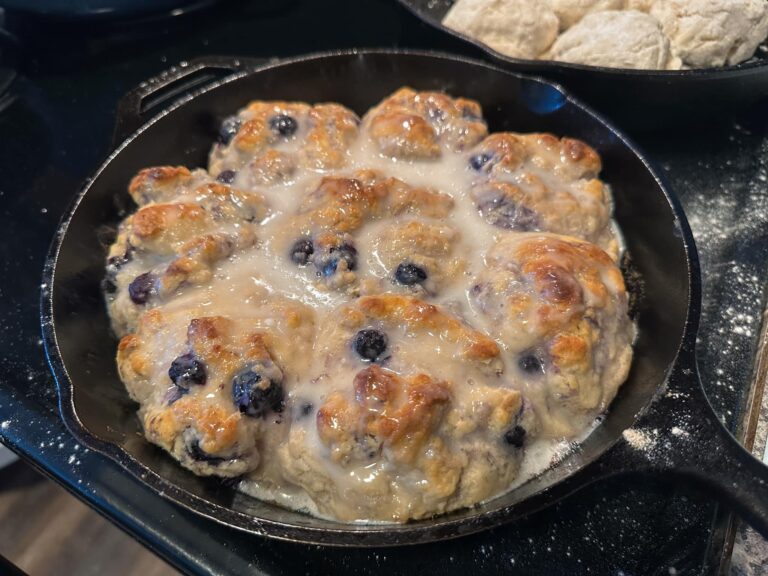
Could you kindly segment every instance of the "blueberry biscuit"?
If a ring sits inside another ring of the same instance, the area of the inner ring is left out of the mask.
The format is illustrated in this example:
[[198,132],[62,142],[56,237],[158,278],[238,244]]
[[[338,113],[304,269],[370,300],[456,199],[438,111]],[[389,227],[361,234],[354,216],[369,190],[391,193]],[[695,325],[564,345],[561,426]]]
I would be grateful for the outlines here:
[[438,158],[443,147],[456,151],[468,148],[480,141],[487,133],[487,126],[482,117],[482,110],[476,102],[462,98],[453,99],[439,92],[418,92],[408,88],[402,88],[370,111],[363,120],[364,129],[381,153],[391,157],[422,159]]
[[520,393],[507,384],[498,344],[441,308],[409,296],[386,294],[361,298],[338,312],[338,324],[331,324],[319,333],[316,367],[312,378],[297,393],[317,399],[315,412],[293,424],[288,441],[280,454],[286,477],[304,488],[324,513],[346,520],[371,519],[403,521],[470,505],[492,495],[511,482],[517,473],[527,436],[535,434],[535,422]]
[[468,161],[471,169],[477,176],[471,185],[471,195],[481,216],[490,224],[499,228],[521,232],[545,231],[583,238],[597,244],[616,258],[619,250],[618,241],[612,227],[610,194],[605,185],[598,177],[601,167],[600,157],[591,147],[580,141],[568,138],[558,138],[550,134],[531,134],[497,133],[491,135],[470,152]]
[[224,120],[220,131],[219,142],[214,148],[210,157],[210,169],[212,174],[225,179],[234,178],[237,172],[244,183],[259,186],[281,184],[291,181],[299,169],[322,170],[337,169],[345,166],[347,150],[357,135],[359,120],[355,114],[346,108],[337,104],[320,104],[313,106],[303,103],[253,101],[236,115]]
[[269,213],[264,198],[257,191],[244,191],[210,180],[204,171],[190,172],[184,168],[159,167],[141,171],[131,182],[129,192],[140,208],[120,225],[116,241],[110,248],[107,265],[107,276],[104,283],[113,327],[119,335],[131,331],[142,311],[158,304],[186,286],[203,284],[211,279],[216,264],[238,251],[253,245],[256,240],[256,225]]
[[[360,230],[372,222],[387,218],[396,228],[398,223],[420,215],[425,222],[449,216],[454,203],[450,196],[428,188],[410,186],[397,178],[387,177],[374,170],[360,170],[350,176],[325,176],[303,198],[291,226],[298,236],[288,250],[292,262],[301,267],[309,265],[321,282],[330,287],[356,293],[358,289],[358,239]],[[429,230],[423,230],[420,236],[415,229],[409,234],[412,251],[396,246],[403,238],[375,239],[381,246],[382,261],[392,264],[392,257],[402,256],[398,262],[405,262],[405,252],[417,258],[420,249],[426,258],[448,251],[448,247],[438,248],[433,244],[449,242],[455,232],[434,227],[430,230],[435,238],[429,239]],[[393,264],[391,270],[394,278],[397,273]]]
[[[240,317],[206,316],[204,308],[165,312],[161,309],[148,310],[140,319],[136,332],[120,340],[117,357],[118,368],[132,398],[141,404],[140,415],[148,438],[170,452],[183,465],[199,475],[238,476],[257,468],[266,445],[280,442],[287,426],[282,424],[289,389],[297,384],[292,377],[301,366],[314,330],[314,317],[310,311],[295,303],[276,300],[249,308],[249,315]],[[287,373],[283,366],[292,366],[293,372]]]
[[500,339],[508,356],[513,362],[521,389],[533,403],[543,435],[572,437],[610,403],[621,383],[626,379],[631,361],[634,327],[629,318],[627,293],[621,273],[610,257],[596,246],[576,239],[548,234],[527,233],[508,236],[491,248],[486,258],[487,268],[480,274],[471,290],[472,302],[488,321],[489,332]]

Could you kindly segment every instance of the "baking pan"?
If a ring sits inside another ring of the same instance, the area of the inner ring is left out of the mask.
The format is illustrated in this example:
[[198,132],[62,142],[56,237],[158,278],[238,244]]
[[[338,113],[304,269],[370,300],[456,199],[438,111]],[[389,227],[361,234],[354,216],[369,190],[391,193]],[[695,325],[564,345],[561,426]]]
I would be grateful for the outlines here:
[[[194,512],[239,529],[279,539],[344,546],[378,546],[420,543],[460,536],[510,521],[550,504],[599,479],[618,474],[663,474],[695,486],[730,503],[757,528],[768,536],[768,469],[741,448],[719,421],[706,400],[697,372],[694,347],[700,309],[700,282],[698,261],[692,235],[678,202],[657,173],[631,143],[604,120],[555,85],[464,58],[423,52],[368,51],[314,55],[262,66],[238,59],[204,59],[152,79],[125,97],[119,105],[116,139],[120,144],[79,193],[61,223],[45,266],[42,323],[46,351],[57,383],[62,418],[75,437],[86,446],[113,459],[155,491]],[[402,85],[447,92],[479,100],[492,130],[543,131],[580,138],[594,146],[604,159],[603,177],[614,189],[617,220],[623,229],[634,272],[643,282],[632,281],[639,332],[631,374],[601,423],[583,443],[557,465],[517,489],[474,508],[402,525],[348,524],[319,519],[271,505],[238,492],[221,479],[195,477],[143,437],[133,404],[117,375],[114,359],[116,347],[100,289],[110,232],[131,207],[126,184],[141,167],[160,164],[204,165],[220,121],[252,99],[337,101],[361,113]]]
[[398,0],[407,10],[427,24],[455,38],[467,48],[485,53],[493,62],[508,69],[538,75],[562,84],[570,91],[623,126],[634,129],[658,129],[672,124],[680,126],[698,121],[708,123],[728,121],[735,112],[768,98],[768,46],[761,45],[753,58],[739,65],[709,69],[671,71],[629,70],[546,61],[511,58],[468,36],[445,27],[441,22],[455,0]]

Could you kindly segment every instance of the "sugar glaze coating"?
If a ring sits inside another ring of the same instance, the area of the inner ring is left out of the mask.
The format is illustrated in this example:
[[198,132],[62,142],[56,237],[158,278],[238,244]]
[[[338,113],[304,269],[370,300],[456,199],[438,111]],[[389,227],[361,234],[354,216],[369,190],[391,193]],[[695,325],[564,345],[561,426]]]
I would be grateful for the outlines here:
[[241,490],[282,505],[339,520],[403,522],[473,505],[507,491],[553,463],[568,444],[586,434],[595,418],[609,406],[631,363],[634,328],[627,314],[627,295],[617,261],[621,245],[612,219],[611,189],[599,177],[601,157],[585,143],[558,134],[489,133],[479,105],[471,100],[402,88],[360,117],[340,104],[256,101],[223,122],[207,170],[162,165],[140,171],[128,187],[138,209],[122,222],[107,258],[104,292],[115,332],[122,338],[116,355],[120,375],[139,410],[146,437],[196,474],[240,479]]

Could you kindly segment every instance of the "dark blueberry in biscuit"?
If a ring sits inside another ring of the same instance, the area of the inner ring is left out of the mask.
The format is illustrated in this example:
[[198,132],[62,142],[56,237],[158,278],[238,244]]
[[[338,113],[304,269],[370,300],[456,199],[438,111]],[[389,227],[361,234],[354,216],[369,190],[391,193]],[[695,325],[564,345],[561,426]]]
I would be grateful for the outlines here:
[[145,304],[150,298],[154,292],[156,279],[153,273],[148,272],[139,275],[128,285],[128,290],[130,298],[134,304],[141,305]]
[[478,204],[478,208],[483,216],[489,224],[504,229],[523,232],[539,230],[539,221],[536,213],[532,210],[521,204],[517,203],[511,199],[501,195],[493,195]]
[[170,386],[165,395],[164,400],[167,405],[171,405],[188,393],[188,390],[181,388],[177,386]]
[[540,374],[544,372],[544,368],[542,360],[536,355],[532,353],[528,353],[520,356],[518,360],[518,366],[520,370],[528,374]]
[[489,163],[492,158],[490,154],[480,153],[482,154],[477,154],[470,157],[469,162],[471,168],[476,171],[480,171]]
[[311,256],[314,252],[314,248],[312,240],[305,238],[296,241],[291,249],[290,256],[291,259],[296,265],[303,266],[307,265]]
[[236,177],[238,173],[234,170],[228,170],[230,169],[221,171],[216,178],[218,182],[226,184],[232,184]]
[[229,144],[234,136],[235,136],[241,127],[242,121],[236,116],[230,116],[223,121],[219,130],[219,142],[225,145]]
[[134,251],[133,247],[129,246],[126,250],[124,254],[120,255],[116,255],[109,258],[107,262],[107,266],[117,271],[132,260]]
[[234,377],[232,392],[234,402],[241,412],[253,417],[264,417],[271,411],[279,413],[284,410],[284,394],[282,383],[263,378],[261,374],[251,369],[247,369]]
[[364,436],[355,438],[358,444],[359,449],[366,458],[371,459],[376,457],[381,453],[382,447],[382,441],[378,439],[375,435],[367,434]]
[[101,286],[103,291],[107,294],[114,294],[117,290],[117,286],[114,280],[114,277],[109,273],[102,281]]
[[280,114],[270,118],[269,123],[270,129],[275,132],[284,137],[289,137],[296,133],[298,126],[297,121],[291,116],[284,114]]
[[475,122],[483,120],[480,116],[478,116],[472,108],[468,106],[462,107],[462,118]]
[[504,436],[504,440],[507,444],[516,448],[522,448],[525,442],[526,430],[521,426],[517,425],[505,432]]
[[321,274],[326,277],[331,276],[336,272],[340,261],[345,261],[347,270],[355,270],[357,267],[357,250],[352,246],[348,244],[344,244],[340,246],[331,248],[329,257],[324,259],[318,263],[318,267]]
[[194,461],[207,462],[213,465],[219,464],[225,461],[224,458],[213,456],[203,451],[198,440],[195,439],[188,443],[187,450],[188,454]]
[[445,111],[437,107],[431,107],[427,109],[427,114],[429,119],[435,122],[442,122],[445,118]]
[[207,373],[205,365],[191,353],[180,356],[173,360],[168,372],[169,377],[174,384],[180,388],[187,389],[193,384],[198,385],[204,385],[207,378]]
[[423,283],[428,277],[427,272],[421,267],[411,263],[404,262],[399,265],[398,266],[395,273],[395,280],[400,284],[410,286]]
[[298,410],[298,414],[297,418],[300,419],[308,416],[314,410],[314,406],[311,402],[305,401],[299,405]]
[[388,337],[382,332],[375,329],[362,329],[354,337],[352,345],[354,350],[363,360],[371,362],[378,362],[386,352],[388,347]]

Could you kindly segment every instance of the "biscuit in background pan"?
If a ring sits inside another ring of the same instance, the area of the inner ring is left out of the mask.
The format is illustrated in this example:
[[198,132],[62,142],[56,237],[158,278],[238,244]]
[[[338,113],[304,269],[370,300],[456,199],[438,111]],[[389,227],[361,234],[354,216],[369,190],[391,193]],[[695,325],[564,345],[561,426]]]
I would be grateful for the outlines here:
[[764,0],[656,0],[649,13],[661,23],[663,31],[670,40],[673,52],[680,58],[686,66],[694,68],[707,68],[738,64],[752,57],[759,44],[765,40],[768,35],[768,3]]
[[532,2],[528,0],[461,0],[455,3],[444,19],[443,24],[447,27],[483,42],[495,50],[509,57],[525,59],[534,59],[549,48],[557,36],[559,21],[552,9],[544,2]]
[[650,15],[634,10],[620,11],[602,11],[587,15],[577,24],[559,36],[549,52],[543,58],[564,62],[604,67],[630,69],[680,69],[680,61],[672,55],[669,39],[665,37],[658,21]]

